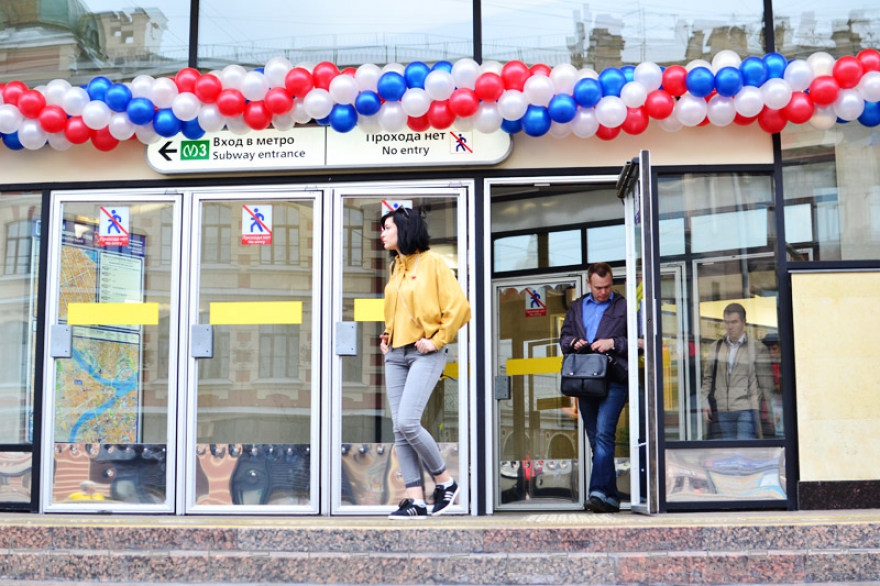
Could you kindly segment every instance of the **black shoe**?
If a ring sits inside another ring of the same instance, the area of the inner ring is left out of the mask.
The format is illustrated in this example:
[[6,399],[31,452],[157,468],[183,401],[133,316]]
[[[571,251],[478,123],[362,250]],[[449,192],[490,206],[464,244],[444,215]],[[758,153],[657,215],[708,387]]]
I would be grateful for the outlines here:
[[433,495],[433,501],[434,505],[431,514],[432,516],[441,514],[452,503],[459,493],[459,485],[453,480],[452,485],[447,488],[440,486],[436,486]]
[[415,504],[414,500],[410,498],[405,498],[400,501],[398,510],[391,513],[388,518],[390,519],[413,520],[426,519],[428,515],[427,507]]
[[591,496],[585,508],[594,512],[603,513],[616,513],[620,511],[619,506],[610,503],[597,496]]

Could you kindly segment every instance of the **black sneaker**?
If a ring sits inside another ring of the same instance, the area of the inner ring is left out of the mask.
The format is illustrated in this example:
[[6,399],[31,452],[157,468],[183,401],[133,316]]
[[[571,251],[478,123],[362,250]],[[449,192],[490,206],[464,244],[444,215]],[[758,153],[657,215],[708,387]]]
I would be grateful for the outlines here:
[[448,506],[452,504],[459,492],[459,486],[454,480],[452,485],[447,488],[439,485],[435,487],[433,495],[433,502],[434,504],[431,515],[440,515]]
[[410,498],[405,498],[400,501],[398,510],[391,513],[388,518],[390,519],[413,520],[426,519],[428,515],[427,507],[415,504],[414,500]]

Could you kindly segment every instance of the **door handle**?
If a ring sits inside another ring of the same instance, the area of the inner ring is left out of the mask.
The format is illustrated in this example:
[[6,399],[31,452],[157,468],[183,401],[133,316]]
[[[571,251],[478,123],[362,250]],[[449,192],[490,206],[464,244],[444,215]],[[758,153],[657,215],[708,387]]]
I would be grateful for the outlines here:
[[336,322],[335,354],[339,356],[352,356],[358,354],[358,333],[357,322]]
[[191,326],[191,354],[193,358],[213,358],[213,325],[195,324]]
[[496,375],[494,378],[494,396],[495,400],[507,400],[511,399],[511,377],[504,375]]
[[50,354],[52,358],[70,358],[72,355],[72,330],[71,326],[63,324],[51,325],[50,338]]

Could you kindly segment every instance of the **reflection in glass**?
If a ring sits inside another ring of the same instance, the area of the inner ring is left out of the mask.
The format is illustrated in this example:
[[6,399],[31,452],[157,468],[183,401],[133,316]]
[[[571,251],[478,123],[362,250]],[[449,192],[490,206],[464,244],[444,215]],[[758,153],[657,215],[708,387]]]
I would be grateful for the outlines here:
[[31,501],[33,460],[31,452],[5,452],[0,454],[0,503],[27,503]]
[[689,502],[759,500],[785,500],[787,496],[784,449],[780,447],[764,448],[706,449],[666,450],[666,499],[671,502]]
[[56,443],[53,453],[54,467],[53,502],[94,503],[98,501],[111,503],[148,504],[162,504],[166,499],[167,453],[166,444],[110,444],[88,443]]
[[880,9],[874,0],[848,0],[836,3],[816,1],[773,0],[775,49],[790,59],[799,58],[805,59],[819,51],[827,52],[836,58],[846,55],[857,55],[863,48],[877,48],[880,31]]

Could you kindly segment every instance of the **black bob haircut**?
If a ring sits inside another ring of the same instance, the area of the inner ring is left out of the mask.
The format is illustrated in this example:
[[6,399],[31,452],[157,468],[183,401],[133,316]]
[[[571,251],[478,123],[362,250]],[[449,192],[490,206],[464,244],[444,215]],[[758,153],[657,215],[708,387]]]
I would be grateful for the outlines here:
[[[408,255],[429,250],[430,239],[426,223],[420,211],[409,209],[401,206],[393,211],[387,213],[381,217],[380,224],[383,229],[388,218],[392,218],[397,229],[397,243],[398,251],[403,255]],[[391,258],[397,256],[397,251],[390,251]]]

